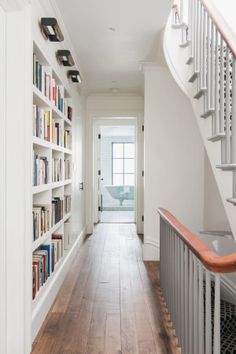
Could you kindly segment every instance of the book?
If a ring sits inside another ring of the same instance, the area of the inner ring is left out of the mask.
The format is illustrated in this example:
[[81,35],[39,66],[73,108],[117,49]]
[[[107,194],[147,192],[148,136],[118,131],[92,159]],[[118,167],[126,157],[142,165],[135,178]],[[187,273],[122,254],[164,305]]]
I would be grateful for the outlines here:
[[33,205],[33,210],[32,214],[33,218],[33,241],[37,240],[38,238],[43,236],[50,228],[50,205]]
[[71,135],[71,131],[69,130],[65,130],[64,133],[64,147],[68,149],[71,149],[72,142]]
[[72,222],[68,221],[64,223],[64,250],[70,249],[69,248],[69,247],[71,240],[71,223]]
[[52,79],[49,70],[50,72],[49,67],[42,65],[37,58],[36,54],[34,52],[33,57],[33,83],[35,87],[39,89],[42,94],[50,100],[51,100],[51,88],[52,82],[51,84]]
[[58,223],[63,217],[63,207],[64,203],[63,199],[59,198],[60,197],[55,197],[52,201],[52,213],[51,211],[52,217],[52,222],[51,220],[52,226]]
[[71,195],[65,195],[64,198],[65,214],[69,213],[71,211],[72,205],[72,199]]
[[34,136],[47,141],[50,142],[50,111],[46,109],[41,108],[36,105],[33,105],[33,134]]
[[49,172],[48,167],[49,169],[49,165],[47,157],[43,156],[42,156],[34,151],[33,154],[33,185],[36,186],[49,183]]
[[72,177],[72,173],[71,164],[71,160],[67,159],[65,159],[64,162],[65,178],[65,180],[73,178]]
[[63,256],[64,249],[63,242],[63,235],[61,234],[53,234],[52,237],[52,244],[54,244],[54,266]]
[[52,161],[52,181],[54,182],[58,182],[62,180],[62,159],[60,158],[53,158]]

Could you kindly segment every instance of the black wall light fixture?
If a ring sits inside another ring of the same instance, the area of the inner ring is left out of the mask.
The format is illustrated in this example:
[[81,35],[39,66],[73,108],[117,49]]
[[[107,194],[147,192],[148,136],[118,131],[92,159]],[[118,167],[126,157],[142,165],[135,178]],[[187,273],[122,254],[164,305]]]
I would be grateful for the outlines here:
[[72,82],[77,83],[81,83],[82,81],[80,74],[78,70],[69,70],[67,73],[68,78],[71,78]]
[[64,37],[58,24],[56,18],[52,18],[46,17],[48,18],[41,18],[40,26],[41,30],[42,33],[45,39],[49,39],[49,41],[56,42],[60,42],[64,40]]
[[56,52],[56,56],[59,63],[64,66],[73,66],[75,64],[73,59],[69,50],[59,50]]

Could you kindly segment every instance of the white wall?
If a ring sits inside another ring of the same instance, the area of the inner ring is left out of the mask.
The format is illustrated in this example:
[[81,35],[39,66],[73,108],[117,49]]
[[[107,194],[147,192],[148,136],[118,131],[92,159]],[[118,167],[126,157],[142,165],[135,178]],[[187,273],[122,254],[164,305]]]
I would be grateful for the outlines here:
[[224,230],[229,231],[230,227],[220,195],[212,169],[208,156],[205,150],[204,157],[204,177],[205,181],[204,190],[204,230]]
[[157,212],[158,207],[163,207],[167,209],[172,213],[182,222],[193,231],[197,232],[203,228],[203,217],[204,167],[204,152],[203,145],[192,109],[188,100],[179,88],[172,77],[167,68],[150,65],[146,65],[144,69],[145,73],[145,112],[144,116],[145,134],[145,152],[144,156],[145,166],[144,211],[144,260],[159,259],[159,218]]

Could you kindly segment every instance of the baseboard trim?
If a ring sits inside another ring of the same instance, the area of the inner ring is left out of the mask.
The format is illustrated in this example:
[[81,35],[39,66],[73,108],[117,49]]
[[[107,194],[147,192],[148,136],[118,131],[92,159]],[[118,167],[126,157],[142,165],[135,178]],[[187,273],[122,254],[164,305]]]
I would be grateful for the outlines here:
[[[49,284],[48,284],[38,302],[32,312],[32,344],[35,339],[54,301],[69,269],[72,262],[86,235],[86,228],[85,226],[76,239],[74,243],[66,255],[63,259],[60,267],[52,277],[48,279]],[[42,287],[41,291],[44,290]]]
[[145,241],[143,245],[143,260],[146,261],[157,261],[160,259],[159,254],[159,245],[156,243],[152,241]]

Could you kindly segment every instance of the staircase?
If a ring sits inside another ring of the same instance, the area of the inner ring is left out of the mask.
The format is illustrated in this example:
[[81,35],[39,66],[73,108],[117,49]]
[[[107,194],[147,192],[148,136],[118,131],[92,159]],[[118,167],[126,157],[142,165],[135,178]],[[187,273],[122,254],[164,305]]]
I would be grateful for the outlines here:
[[235,70],[236,46],[236,40],[225,22],[209,0],[180,0],[179,5],[174,5],[166,27],[163,41],[165,57],[170,70],[180,87],[191,100],[205,146],[219,190],[234,238],[236,238],[236,219],[235,215],[236,195],[236,74]]
[[[222,200],[235,241],[236,239],[236,66],[236,37],[215,7],[211,0],[179,0],[178,4],[173,5],[164,34],[163,45],[166,62],[174,78],[179,86],[190,99]],[[160,209],[160,236],[161,284],[162,294],[168,311],[170,324],[173,328],[173,333],[182,354],[207,354],[236,353],[236,296],[235,277],[232,288],[225,280],[236,274],[236,253],[230,255],[222,256],[214,251],[188,230],[172,215],[164,209]]]

